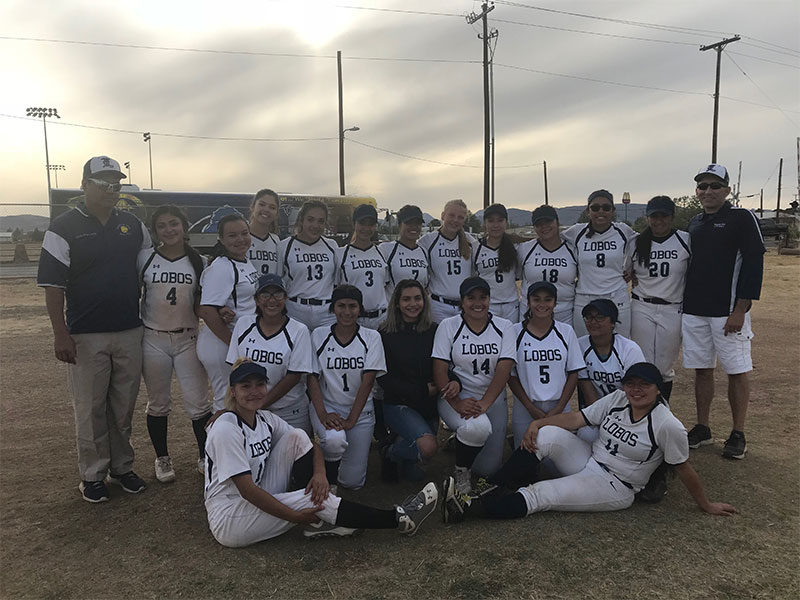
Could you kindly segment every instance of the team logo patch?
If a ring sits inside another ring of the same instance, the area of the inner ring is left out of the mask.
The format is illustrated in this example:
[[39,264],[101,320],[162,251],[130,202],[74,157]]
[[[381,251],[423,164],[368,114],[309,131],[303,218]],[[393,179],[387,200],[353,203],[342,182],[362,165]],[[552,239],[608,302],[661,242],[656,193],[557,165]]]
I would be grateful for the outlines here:
[[130,230],[129,226],[125,224],[121,224],[118,229],[121,235],[128,235],[130,234]]

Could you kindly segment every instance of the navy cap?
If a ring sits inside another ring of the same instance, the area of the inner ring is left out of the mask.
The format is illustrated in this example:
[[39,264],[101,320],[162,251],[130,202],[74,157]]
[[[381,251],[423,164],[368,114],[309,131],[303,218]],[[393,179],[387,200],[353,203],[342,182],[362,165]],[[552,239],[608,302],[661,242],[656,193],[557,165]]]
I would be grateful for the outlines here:
[[600,189],[593,192],[589,195],[587,204],[591,204],[592,201],[597,198],[604,198],[608,200],[613,204],[614,201],[613,196],[610,192],[604,189]]
[[473,291],[478,289],[482,289],[488,294],[490,294],[490,286],[485,280],[479,277],[471,277],[464,279],[460,285],[459,292],[461,298],[463,298]]
[[252,376],[264,381],[268,382],[269,380],[266,369],[260,364],[248,361],[241,364],[236,368],[232,370],[229,376],[229,383],[232,385],[239,383]]
[[645,362],[639,362],[628,368],[621,380],[623,384],[632,379],[637,378],[656,385],[660,391],[664,383],[663,378],[658,368],[651,363]]
[[506,207],[502,204],[492,204],[484,210],[483,216],[484,222],[489,216],[496,215],[500,216],[506,220],[508,220],[508,213]]
[[602,299],[595,299],[591,301],[583,308],[581,313],[584,318],[587,315],[589,311],[593,309],[602,315],[611,318],[612,323],[618,322],[618,309],[615,303],[608,299],[600,298]]
[[527,298],[529,298],[537,291],[542,289],[546,291],[551,294],[554,299],[557,300],[557,290],[555,286],[548,281],[540,280],[534,282],[530,284],[527,290]]
[[354,210],[353,215],[353,222],[356,222],[366,218],[371,218],[377,222],[378,215],[376,209],[372,205],[366,204],[361,204]]
[[542,205],[535,209],[532,213],[532,224],[535,225],[540,221],[545,220],[558,220],[557,211],[552,207],[548,205]]
[[286,290],[282,278],[278,275],[274,273],[269,273],[260,276],[257,283],[256,294],[257,295],[264,289],[271,286],[280,288],[284,293]]
[[696,182],[706,175],[711,175],[716,177],[722,181],[727,185],[729,182],[729,175],[726,168],[724,166],[717,164],[710,164],[703,168],[702,168],[694,178]]
[[412,205],[405,205],[398,211],[397,216],[398,223],[405,223],[412,220],[417,219],[424,221],[423,214],[420,208],[416,206]]
[[363,296],[361,291],[357,287],[350,285],[340,285],[334,289],[331,298],[331,306],[341,299],[349,299],[356,300],[359,304],[363,306]]
[[668,196],[656,196],[647,203],[646,210],[646,216],[657,214],[675,215],[675,204]]

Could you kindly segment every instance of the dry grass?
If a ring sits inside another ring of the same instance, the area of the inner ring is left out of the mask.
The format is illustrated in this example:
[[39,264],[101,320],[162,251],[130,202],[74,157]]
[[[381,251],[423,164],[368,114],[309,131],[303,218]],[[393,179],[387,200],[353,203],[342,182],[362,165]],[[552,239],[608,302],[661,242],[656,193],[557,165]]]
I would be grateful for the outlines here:
[[[474,522],[448,527],[431,518],[417,537],[403,539],[393,532],[368,532],[354,539],[305,542],[298,529],[281,538],[238,551],[219,547],[208,532],[202,501],[202,478],[193,470],[194,448],[188,418],[178,406],[170,423],[170,444],[178,475],[175,485],[159,485],[152,475],[152,453],[145,429],[143,388],[133,428],[138,470],[151,487],[140,496],[126,496],[112,488],[112,502],[92,506],[79,499],[72,412],[64,366],[54,361],[42,294],[30,279],[0,282],[0,409],[0,480],[2,564],[0,595],[5,598],[203,597],[322,598],[797,598],[800,594],[798,419],[799,258],[769,254],[764,295],[753,311],[755,372],[748,428],[749,452],[745,461],[724,461],[719,452],[731,425],[722,376],[718,378],[718,397],[711,411],[716,444],[692,452],[692,460],[712,498],[733,503],[742,513],[730,520],[703,515],[676,481],[665,501],[655,506],[634,505],[630,510],[608,514],[543,514],[512,522]],[[351,498],[385,506],[416,490],[413,484],[389,486],[379,482],[377,461],[373,455],[368,487]],[[672,408],[689,427],[695,418],[690,374],[680,370]],[[432,479],[439,480],[454,456],[444,451],[427,468]]]

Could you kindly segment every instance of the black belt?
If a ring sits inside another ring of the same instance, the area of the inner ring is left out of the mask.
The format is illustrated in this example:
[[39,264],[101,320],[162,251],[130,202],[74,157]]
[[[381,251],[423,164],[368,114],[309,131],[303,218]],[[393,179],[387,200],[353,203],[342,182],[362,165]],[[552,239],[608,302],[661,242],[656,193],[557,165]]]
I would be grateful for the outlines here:
[[388,310],[385,308],[381,309],[378,309],[374,311],[368,311],[362,312],[361,316],[365,318],[375,318],[386,312]]
[[289,300],[303,305],[310,305],[319,306],[328,304],[332,301],[328,300],[321,300],[313,298],[300,298],[296,296],[294,297],[290,297]]
[[632,485],[625,481],[619,478],[617,475],[610,471],[610,469],[604,464],[598,461],[596,461],[598,465],[599,465],[607,472],[612,475],[625,486],[630,489],[634,489]]
[[183,328],[172,330],[159,330],[151,328],[145,325],[144,327],[147,329],[161,333],[177,334],[182,333],[191,328]]
[[658,305],[665,305],[680,304],[678,303],[674,303],[666,301],[660,298],[644,298],[640,297],[634,293],[631,294],[632,299],[641,301],[647,303]]
[[440,302],[453,306],[460,306],[460,300],[452,300],[447,298],[441,297],[435,294],[431,294],[431,299]]

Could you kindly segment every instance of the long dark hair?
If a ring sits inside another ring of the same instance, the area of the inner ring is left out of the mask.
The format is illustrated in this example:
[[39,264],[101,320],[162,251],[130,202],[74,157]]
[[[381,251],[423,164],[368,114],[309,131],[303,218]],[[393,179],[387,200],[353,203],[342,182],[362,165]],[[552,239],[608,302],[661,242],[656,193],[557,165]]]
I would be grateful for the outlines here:
[[612,218],[613,218],[615,210],[613,195],[612,193],[604,189],[594,190],[589,196],[586,209],[587,213],[588,221],[586,237],[591,238],[597,232],[594,228],[589,214],[591,202],[597,198],[604,198],[610,201],[612,208]]
[[309,211],[316,208],[323,210],[327,219],[329,212],[328,207],[324,202],[317,200],[308,200],[303,203],[296,218],[294,226],[294,231],[295,235],[299,234],[303,228],[302,222]]
[[216,258],[223,256],[227,256],[227,252],[221,242],[221,239],[224,234],[225,226],[229,223],[239,221],[244,221],[247,225],[247,220],[240,213],[236,212],[224,216],[219,221],[217,226],[218,232],[218,239],[210,254],[208,262],[209,266]]
[[[269,196],[275,200],[276,208],[280,208],[280,201],[276,192],[271,189],[265,188],[258,191],[251,202],[249,209],[250,211],[250,219],[252,222],[253,214],[253,209],[256,202],[261,198],[265,196]],[[276,220],[271,225],[270,231],[273,233],[277,233],[278,223],[278,217],[276,213]]]
[[[639,234],[635,241],[635,254],[637,262],[644,267],[649,268],[650,262],[650,256],[653,237],[653,233],[649,223],[646,228]],[[668,196],[656,196],[650,200],[664,200],[673,201]],[[676,230],[673,226],[671,233]]]
[[159,218],[164,215],[169,215],[178,218],[182,223],[184,234],[184,243],[183,241],[184,250],[191,263],[197,277],[199,277],[204,268],[202,259],[199,253],[192,247],[188,241],[189,222],[186,216],[180,208],[172,204],[158,206],[151,216],[151,229],[157,238],[156,227],[156,223]]

